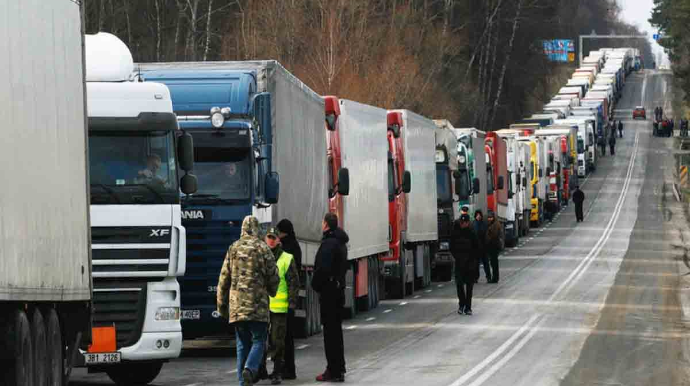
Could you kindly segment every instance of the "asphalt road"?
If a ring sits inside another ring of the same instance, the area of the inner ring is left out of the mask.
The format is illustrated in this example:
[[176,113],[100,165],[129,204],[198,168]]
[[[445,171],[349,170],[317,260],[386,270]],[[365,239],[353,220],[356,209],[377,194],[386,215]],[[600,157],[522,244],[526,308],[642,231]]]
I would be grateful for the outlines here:
[[[685,207],[675,200],[672,190],[673,159],[670,154],[672,139],[651,138],[651,121],[630,121],[631,109],[643,104],[651,114],[655,105],[665,104],[671,75],[649,71],[629,77],[617,114],[625,121],[624,139],[619,139],[615,155],[602,158],[596,172],[581,184],[586,195],[584,223],[576,223],[572,205],[560,213],[553,223],[532,231],[517,247],[507,250],[501,257],[501,283],[485,284],[483,276],[476,288],[472,317],[456,315],[457,302],[453,283],[438,283],[402,301],[383,301],[379,308],[344,323],[348,373],[346,383],[356,385],[437,385],[441,386],[482,385],[681,385],[689,383],[686,315],[690,285],[685,261],[690,240]],[[181,358],[166,365],[154,385],[188,386],[237,384],[234,352],[225,341],[188,342]],[[298,381],[285,381],[286,386],[315,384],[314,377],[325,368],[321,335],[297,342]],[[75,369],[72,385],[111,385],[106,376]]]

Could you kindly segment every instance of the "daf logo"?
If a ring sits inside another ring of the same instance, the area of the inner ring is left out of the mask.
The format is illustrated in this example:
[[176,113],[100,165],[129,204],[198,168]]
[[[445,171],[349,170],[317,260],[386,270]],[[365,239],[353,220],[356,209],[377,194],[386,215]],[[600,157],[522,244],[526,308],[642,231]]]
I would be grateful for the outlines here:
[[170,230],[168,229],[152,229],[150,234],[149,237],[162,237],[170,234]]
[[206,219],[202,210],[183,210],[181,214],[182,219],[189,220]]

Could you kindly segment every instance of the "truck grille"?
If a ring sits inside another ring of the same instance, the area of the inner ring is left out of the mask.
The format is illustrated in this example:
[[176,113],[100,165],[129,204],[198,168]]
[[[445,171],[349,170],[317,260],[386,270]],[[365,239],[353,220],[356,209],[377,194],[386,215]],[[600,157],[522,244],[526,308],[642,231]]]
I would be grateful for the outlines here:
[[116,343],[117,349],[135,344],[140,338],[145,317],[146,295],[146,282],[130,282],[119,288],[109,285],[100,285],[96,281],[93,296],[93,327],[105,327],[116,326]]
[[445,214],[439,214],[437,219],[438,223],[438,238],[446,238],[450,237],[452,228],[452,223],[451,218],[449,214],[443,213]]
[[241,220],[234,220],[231,225],[228,221],[183,221],[183,225],[186,229],[187,235],[187,255],[186,274],[180,281],[182,293],[182,307],[187,308],[204,305],[215,305],[216,300],[215,289],[226,253],[230,245],[240,237],[241,227]]
[[120,277],[143,276],[167,276],[170,259],[170,248],[165,249],[92,249],[93,276],[96,278],[101,277]]

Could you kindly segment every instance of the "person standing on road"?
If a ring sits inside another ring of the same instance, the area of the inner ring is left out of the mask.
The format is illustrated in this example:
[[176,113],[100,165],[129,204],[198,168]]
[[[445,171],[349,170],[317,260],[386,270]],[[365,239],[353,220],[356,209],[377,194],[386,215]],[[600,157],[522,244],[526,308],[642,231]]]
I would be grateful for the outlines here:
[[451,236],[451,253],[454,258],[456,288],[459,306],[458,309],[458,314],[472,315],[472,299],[473,287],[478,274],[478,264],[477,255],[479,248],[479,242],[471,226],[469,214],[462,214],[459,219],[455,221]]
[[233,243],[226,254],[219,278],[217,289],[217,309],[221,316],[228,318],[229,322],[234,325],[237,345],[237,369],[240,386],[254,386],[263,355],[269,317],[269,296],[275,296],[280,282],[274,256],[270,249],[259,237],[259,222],[255,216],[247,216],[243,220],[240,239]]
[[504,232],[501,223],[497,220],[493,211],[489,211],[487,216],[488,226],[486,240],[486,246],[491,266],[492,274],[492,279],[490,283],[499,283],[499,264],[498,257],[500,252],[503,248],[503,238]]
[[[492,279],[488,256],[486,252],[486,234],[488,226],[483,217],[483,213],[480,209],[476,210],[474,215],[475,219],[473,223],[473,229],[478,240],[478,245],[477,254],[479,258],[479,261],[483,266],[484,271],[487,283],[491,282]],[[478,271],[476,276],[480,277],[480,272]],[[479,263],[476,268],[479,269]]]
[[[294,337],[296,334],[295,308],[290,307],[288,310],[287,321],[287,326],[285,338],[285,347],[284,364],[282,378],[286,380],[292,380],[296,379],[295,355]],[[282,249],[293,256],[298,273],[301,272],[302,251],[296,236],[293,225],[289,219],[282,219],[275,225],[281,242]],[[298,281],[300,276],[297,276]]]
[[287,330],[288,316],[288,310],[297,308],[299,285],[299,273],[293,255],[284,251],[281,247],[281,242],[279,238],[279,231],[274,228],[268,231],[266,235],[265,241],[273,253],[276,260],[280,282],[275,296],[270,298],[270,348],[264,358],[264,368],[267,355],[270,355],[274,364],[273,372],[268,377],[272,382],[273,385],[281,384],[284,368],[285,338]]
[[597,140],[600,150],[601,156],[604,157],[606,153],[605,149],[606,145],[604,136],[603,134],[599,134],[598,138],[598,142]]
[[618,125],[618,130],[620,139],[621,138],[623,137],[623,125],[622,120],[619,120]]
[[576,221],[578,222],[582,222],[584,218],[583,213],[583,203],[585,199],[585,196],[579,186],[576,186],[576,189],[573,194],[573,201],[575,205]]
[[324,347],[327,363],[326,371],[316,377],[316,381],[323,382],[344,382],[345,367],[343,335],[342,330],[342,310],[345,300],[344,288],[345,284],[345,276],[347,269],[347,244],[349,237],[343,230],[338,227],[338,216],[333,213],[327,213],[322,223],[323,236],[321,244],[316,254],[312,283],[312,287],[319,295],[321,322],[323,326]]
[[615,146],[616,142],[615,135],[612,131],[612,134],[609,139],[610,154],[613,156],[614,154],[615,156]]

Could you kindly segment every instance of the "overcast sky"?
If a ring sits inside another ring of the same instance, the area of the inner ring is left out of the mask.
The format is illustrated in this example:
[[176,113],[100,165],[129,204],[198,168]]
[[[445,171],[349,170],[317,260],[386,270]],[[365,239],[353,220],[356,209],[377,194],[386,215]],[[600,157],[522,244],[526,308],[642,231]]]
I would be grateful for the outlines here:
[[[652,27],[648,21],[651,16],[653,5],[653,0],[617,0],[618,3],[622,10],[622,17],[628,22],[637,26],[642,30],[647,33],[651,41],[652,34],[658,33],[657,32],[656,28]],[[663,52],[662,48],[652,40],[652,47],[656,55],[659,52]]]

